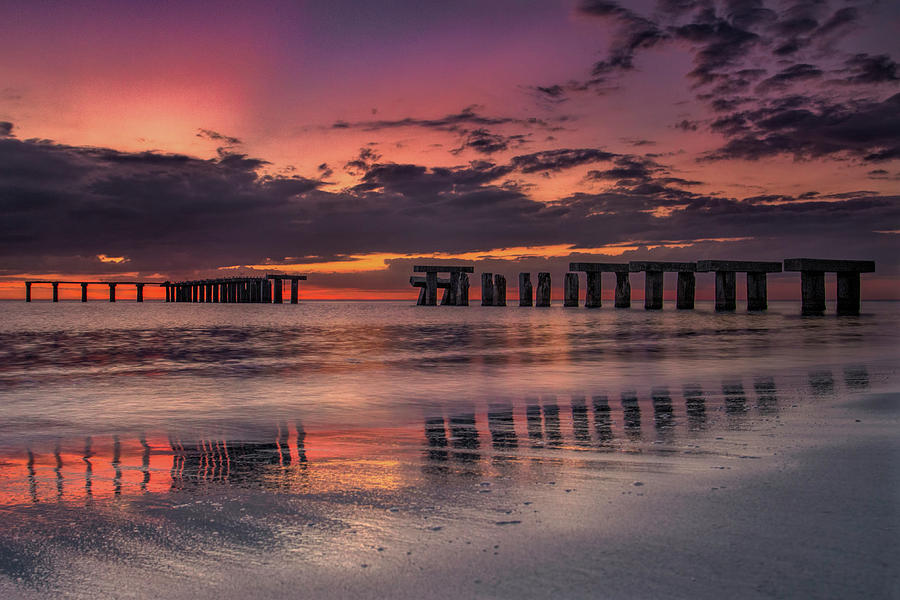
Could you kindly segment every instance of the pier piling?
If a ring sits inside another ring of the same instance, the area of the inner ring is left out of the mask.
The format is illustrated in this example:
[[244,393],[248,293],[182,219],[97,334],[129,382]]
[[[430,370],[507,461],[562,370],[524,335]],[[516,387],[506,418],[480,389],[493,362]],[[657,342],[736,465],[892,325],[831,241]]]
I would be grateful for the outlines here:
[[549,272],[538,272],[538,281],[535,305],[537,307],[551,307],[551,276]]
[[58,302],[59,300],[59,296],[58,291],[59,283],[57,282],[53,282],[52,285],[52,302]]
[[628,279],[628,263],[604,263],[582,262],[573,262],[568,265],[571,272],[586,272],[585,308],[599,308],[603,305],[601,300],[602,284],[602,273],[609,272],[616,273],[617,282],[615,307],[630,307],[630,283]]
[[803,315],[815,315],[825,313],[825,288],[824,273],[829,272],[837,273],[837,315],[858,315],[860,311],[860,273],[875,272],[875,261],[794,258],[784,260],[784,271],[801,271],[801,310]]
[[521,307],[525,306],[530,308],[533,304],[533,288],[530,276],[530,273],[523,272],[519,274],[519,306]]
[[702,260],[697,262],[697,272],[716,272],[716,311],[734,311],[736,307],[736,272],[747,272],[747,311],[767,310],[767,290],[766,273],[782,272],[782,265],[778,262],[715,260]]
[[481,291],[482,295],[481,306],[493,306],[494,298],[493,277],[493,273],[482,273],[481,280]]
[[109,284],[108,282],[109,290],[109,302],[115,302],[116,300],[116,283],[110,282]]
[[577,273],[571,272],[565,273],[564,282],[564,307],[577,307],[579,303],[579,283]]
[[[638,261],[629,262],[629,272],[645,271],[645,310],[657,310],[663,308],[663,296],[664,272],[693,273],[697,270],[697,264],[693,262]],[[679,279],[680,285],[677,286],[676,306],[680,308],[693,308],[693,300],[694,286],[690,285],[687,279]]]
[[504,275],[499,274],[495,274],[494,278],[493,301],[493,306],[507,306],[506,299],[506,280]]
[[695,299],[695,294],[696,282],[694,273],[682,271],[677,273],[677,285],[676,308],[684,310],[694,309]]
[[86,303],[88,299],[87,297],[88,283],[84,282],[80,282],[81,292],[81,301],[82,303]]
[[[410,277],[410,284],[420,288],[417,305],[437,306],[437,289],[440,287],[446,289],[440,305],[447,305],[468,306],[468,296],[469,282],[467,273],[474,273],[474,267],[468,266],[422,265],[414,265],[412,270],[416,273],[425,273],[425,277]],[[444,279],[437,276],[441,273],[447,273],[451,276]]]
[[617,308],[629,308],[631,305],[631,294],[630,277],[629,272],[616,272],[616,276],[617,280],[616,285],[614,306]]

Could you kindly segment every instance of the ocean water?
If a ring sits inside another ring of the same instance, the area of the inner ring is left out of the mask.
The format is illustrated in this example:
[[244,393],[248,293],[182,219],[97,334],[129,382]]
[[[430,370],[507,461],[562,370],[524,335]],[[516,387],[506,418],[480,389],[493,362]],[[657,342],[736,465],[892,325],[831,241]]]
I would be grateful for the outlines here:
[[[87,597],[90,588],[70,587],[72,577],[98,567],[77,566],[75,556],[142,572],[175,569],[173,577],[209,577],[209,565],[222,560],[257,561],[260,550],[296,544],[302,530],[307,563],[330,547],[332,560],[361,526],[335,507],[414,506],[417,519],[434,508],[450,479],[510,475],[508,485],[518,489],[555,479],[561,464],[594,461],[594,469],[642,471],[659,463],[615,462],[618,458],[720,454],[723,432],[772,431],[783,410],[841,396],[895,389],[900,345],[900,303],[865,302],[859,317],[802,317],[795,302],[772,302],[767,313],[715,313],[711,304],[699,303],[695,311],[585,308],[416,307],[406,302],[308,302],[295,305],[4,302],[0,304],[0,517],[7,533],[0,533],[0,573],[19,590],[48,594],[74,588]],[[187,506],[192,512],[176,526],[159,524]],[[112,534],[118,541],[114,551],[103,540]]]

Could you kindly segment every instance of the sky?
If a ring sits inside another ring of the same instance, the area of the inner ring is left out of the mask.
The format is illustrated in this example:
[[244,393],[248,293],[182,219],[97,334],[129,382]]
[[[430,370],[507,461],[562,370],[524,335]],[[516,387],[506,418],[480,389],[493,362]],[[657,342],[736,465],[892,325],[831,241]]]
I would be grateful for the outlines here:
[[[308,298],[416,298],[408,280],[413,264],[446,261],[506,275],[513,294],[518,271],[550,271],[559,289],[569,261],[831,258],[876,260],[876,274],[863,276],[863,298],[900,298],[900,32],[900,3],[883,1],[542,1],[510,0],[438,2],[57,2],[1,0],[4,13],[0,57],[0,298],[20,298],[28,278],[173,280],[280,272],[309,274],[301,295]],[[773,276],[770,297],[798,297],[799,276]],[[713,277],[698,276],[698,299],[712,297]]]

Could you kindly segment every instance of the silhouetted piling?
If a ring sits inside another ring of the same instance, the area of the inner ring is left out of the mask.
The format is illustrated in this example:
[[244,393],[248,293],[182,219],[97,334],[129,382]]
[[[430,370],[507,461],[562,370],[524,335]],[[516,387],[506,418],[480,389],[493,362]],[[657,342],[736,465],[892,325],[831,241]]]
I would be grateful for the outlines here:
[[[692,262],[637,261],[629,262],[629,271],[634,272],[645,271],[645,309],[656,310],[663,308],[663,296],[664,272],[692,273],[696,271],[697,265]],[[687,294],[693,295],[694,287],[688,284],[688,279],[680,279],[679,282],[684,284],[677,287],[676,307],[693,308],[693,298],[688,298]]]
[[538,307],[549,307],[551,304],[551,277],[549,272],[540,272],[538,275],[538,281],[535,306]]
[[519,274],[519,307],[531,307],[533,304],[533,289],[530,276],[530,273],[523,272]]
[[481,280],[481,291],[482,297],[481,306],[493,306],[494,298],[493,277],[493,273],[482,273]]
[[578,274],[570,272],[565,274],[564,283],[564,307],[577,307],[579,303],[579,287]]
[[507,305],[506,298],[506,280],[504,275],[496,274],[494,278],[493,301],[493,306],[501,306],[505,307]]
[[843,315],[859,315],[860,305],[860,292],[859,273],[875,272],[875,261],[836,260],[797,258],[784,260],[784,271],[801,271],[801,289],[802,315],[821,315],[825,310],[825,272],[837,272],[837,313]]

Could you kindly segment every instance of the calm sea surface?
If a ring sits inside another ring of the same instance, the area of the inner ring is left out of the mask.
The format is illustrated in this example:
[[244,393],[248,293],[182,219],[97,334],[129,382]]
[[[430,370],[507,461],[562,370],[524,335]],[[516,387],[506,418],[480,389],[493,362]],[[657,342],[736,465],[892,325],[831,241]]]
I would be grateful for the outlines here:
[[[227,305],[143,303],[1,302],[0,307],[0,517],[10,522],[73,523],[119,501],[156,499],[172,509],[228,489],[280,494],[388,490],[415,484],[435,467],[489,471],[528,457],[580,457],[595,453],[675,451],[699,447],[722,431],[750,429],[792,404],[816,402],[821,397],[894,389],[900,348],[900,303],[864,303],[860,317],[800,317],[798,303],[772,302],[768,313],[715,314],[711,304],[699,303],[695,311],[625,309],[457,307],[416,307],[407,302],[309,302],[298,305]],[[40,590],[66,569],[35,549],[24,524],[20,533],[0,535],[0,574]],[[231,541],[241,547],[255,548],[245,533]],[[145,527],[151,511],[127,526]],[[223,532],[204,531],[195,546]]]

